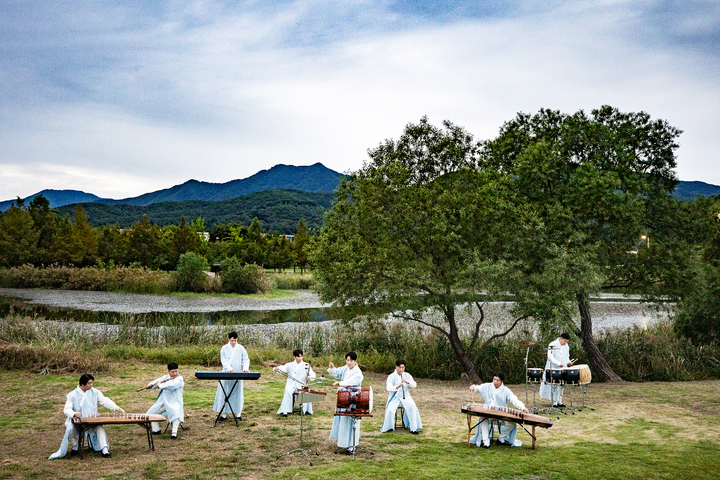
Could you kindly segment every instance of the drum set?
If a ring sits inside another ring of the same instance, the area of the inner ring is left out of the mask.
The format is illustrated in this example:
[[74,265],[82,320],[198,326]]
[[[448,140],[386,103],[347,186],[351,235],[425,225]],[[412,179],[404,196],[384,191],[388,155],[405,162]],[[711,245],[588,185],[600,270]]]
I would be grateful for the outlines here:
[[[581,364],[555,369],[548,369],[528,367],[528,359],[530,347],[541,345],[537,342],[531,341],[522,341],[520,345],[527,346],[527,351],[525,359],[526,375],[526,386],[533,389],[533,407],[529,409],[534,413],[537,412],[561,413],[566,414],[562,408],[552,407],[543,409],[539,409],[536,405],[536,394],[540,386],[544,382],[552,386],[556,386],[569,387],[570,406],[566,408],[574,414],[576,410],[581,412],[583,407],[592,409],[585,404],[585,396],[587,392],[587,386],[592,382],[592,375],[589,366],[585,364]],[[582,405],[575,407],[573,404],[573,398],[576,388],[580,388],[582,393]],[[528,388],[526,388],[526,403],[528,395]],[[548,347],[548,353],[550,353],[553,347]],[[550,390],[554,394],[555,388]],[[553,398],[553,406],[556,403]]]

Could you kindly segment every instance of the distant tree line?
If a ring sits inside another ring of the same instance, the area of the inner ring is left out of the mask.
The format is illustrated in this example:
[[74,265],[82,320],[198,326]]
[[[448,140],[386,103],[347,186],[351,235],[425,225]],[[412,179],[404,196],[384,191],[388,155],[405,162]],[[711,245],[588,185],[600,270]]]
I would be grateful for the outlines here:
[[299,219],[293,240],[277,231],[264,232],[260,220],[256,217],[247,226],[234,223],[216,224],[205,239],[205,221],[202,217],[189,222],[181,216],[179,224],[160,226],[151,222],[146,215],[126,229],[117,224],[94,227],[90,225],[83,206],[78,203],[72,217],[68,214],[60,215],[50,209],[48,200],[41,195],[36,197],[27,206],[21,198],[8,210],[0,216],[0,267],[12,267],[27,264],[38,266],[57,264],[81,267],[96,265],[131,265],[163,270],[175,270],[182,255],[190,251],[203,257],[211,264],[231,258],[242,264],[254,264],[267,269],[306,269],[308,261],[306,247],[310,237],[305,220]]

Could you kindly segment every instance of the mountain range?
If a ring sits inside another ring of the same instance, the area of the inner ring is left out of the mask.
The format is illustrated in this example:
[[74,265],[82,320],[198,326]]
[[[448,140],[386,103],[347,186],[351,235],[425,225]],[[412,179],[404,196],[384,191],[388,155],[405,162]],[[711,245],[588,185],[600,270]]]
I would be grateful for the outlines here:
[[[80,203],[84,205],[94,203],[109,205],[123,205],[146,206],[162,202],[182,202],[190,200],[211,201],[223,201],[257,192],[276,189],[297,190],[308,192],[332,192],[338,185],[341,174],[324,166],[321,162],[308,166],[295,166],[279,164],[267,170],[263,170],[247,178],[234,180],[224,183],[214,183],[191,180],[179,185],[134,197],[119,199],[102,198],[92,194],[75,190],[44,190],[24,199],[26,206],[35,196],[42,195],[49,200],[51,208]],[[0,201],[0,211],[8,210],[15,200]]]
[[[143,207],[163,202],[211,201],[223,201],[259,192],[278,189],[320,193],[330,193],[337,187],[341,174],[324,166],[321,162],[308,166],[295,166],[279,164],[267,170],[263,170],[247,178],[234,180],[224,183],[215,183],[191,180],[179,185],[133,197],[121,199],[102,198],[90,193],[74,190],[44,190],[26,198],[24,203],[28,204],[35,196],[43,195],[49,200],[51,208],[78,204],[128,205]],[[714,185],[699,181],[680,181],[674,193],[675,197],[683,199],[693,199],[701,195],[708,197],[720,194],[720,186]],[[7,211],[15,200],[0,201],[0,211]]]

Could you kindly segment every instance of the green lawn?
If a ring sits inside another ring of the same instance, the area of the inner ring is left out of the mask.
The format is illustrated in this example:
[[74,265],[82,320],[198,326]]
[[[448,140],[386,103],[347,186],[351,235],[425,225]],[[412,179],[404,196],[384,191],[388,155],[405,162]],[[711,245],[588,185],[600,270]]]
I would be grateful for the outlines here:
[[[318,453],[311,468],[305,460],[293,455],[276,460],[276,456],[299,445],[299,416],[276,417],[285,378],[271,373],[269,364],[251,369],[262,372],[261,380],[245,383],[245,408],[239,429],[231,421],[214,428],[212,406],[217,382],[196,380],[192,372],[208,368],[180,365],[185,379],[186,428],[175,442],[167,434],[157,437],[155,453],[148,449],[143,430],[135,425],[107,427],[113,459],[104,459],[93,453],[81,461],[74,457],[51,461],[45,459],[58,448],[63,434],[63,397],[77,384],[77,376],[37,375],[24,372],[0,372],[0,462],[0,478],[95,478],[118,479],[151,478],[343,478],[370,479],[379,478],[418,479],[433,478],[582,479],[633,478],[716,479],[720,470],[720,381],[669,383],[590,385],[587,402],[593,409],[555,418],[552,429],[538,429],[538,449],[532,450],[529,436],[521,431],[517,437],[525,443],[521,448],[467,448],[466,418],[460,411],[461,404],[473,400],[464,383],[419,379],[415,394],[425,429],[416,437],[404,430],[385,434],[379,432],[385,404],[384,376],[368,374],[365,381],[374,387],[375,418],[363,420],[361,445],[375,451],[374,456],[362,451],[354,462],[349,456],[334,453],[335,442],[328,438],[335,401],[334,389],[326,386],[327,401],[315,405],[316,415],[305,418],[305,445]],[[128,412],[144,412],[154,401],[155,393],[134,391],[163,372],[163,365],[136,363],[96,376],[95,385]],[[509,386],[524,402],[525,386]]]

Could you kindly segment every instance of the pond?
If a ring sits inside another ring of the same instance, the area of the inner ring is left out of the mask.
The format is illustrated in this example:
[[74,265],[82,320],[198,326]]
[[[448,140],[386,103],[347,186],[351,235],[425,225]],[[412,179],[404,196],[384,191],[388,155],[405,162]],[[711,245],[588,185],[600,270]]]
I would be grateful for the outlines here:
[[341,312],[334,308],[299,308],[295,309],[218,311],[190,312],[177,312],[167,311],[134,313],[111,311],[95,311],[37,304],[21,298],[0,296],[0,318],[12,313],[33,317],[43,317],[48,320],[68,321],[145,326],[237,325],[246,324],[274,324],[292,322],[318,322],[340,318]]

